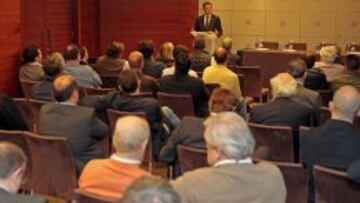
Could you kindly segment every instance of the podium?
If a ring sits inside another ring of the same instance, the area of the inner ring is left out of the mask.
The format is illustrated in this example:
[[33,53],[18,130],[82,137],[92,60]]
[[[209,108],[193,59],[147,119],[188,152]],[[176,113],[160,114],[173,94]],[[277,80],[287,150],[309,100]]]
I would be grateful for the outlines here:
[[195,38],[200,37],[201,37],[205,39],[205,50],[211,54],[212,55],[214,51],[218,46],[218,39],[217,35],[213,32],[200,32],[192,31],[191,33]]

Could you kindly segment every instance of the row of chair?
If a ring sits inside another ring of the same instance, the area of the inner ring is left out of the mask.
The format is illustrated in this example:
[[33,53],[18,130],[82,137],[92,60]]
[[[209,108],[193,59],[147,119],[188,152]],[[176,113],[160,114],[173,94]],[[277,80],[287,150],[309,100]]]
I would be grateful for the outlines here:
[[[314,166],[314,176],[316,192],[316,202],[319,203],[323,202],[332,203],[344,202],[351,203],[359,202],[360,194],[360,186],[347,179],[347,175],[343,172],[319,166]],[[307,191],[308,177],[306,171],[301,164],[281,162],[274,162],[282,172],[287,190],[287,194],[286,203],[305,203],[307,199]],[[179,145],[177,149],[181,169],[183,173],[189,171],[208,166],[206,159],[206,151],[202,149],[197,149]],[[254,162],[260,161],[258,160]]]

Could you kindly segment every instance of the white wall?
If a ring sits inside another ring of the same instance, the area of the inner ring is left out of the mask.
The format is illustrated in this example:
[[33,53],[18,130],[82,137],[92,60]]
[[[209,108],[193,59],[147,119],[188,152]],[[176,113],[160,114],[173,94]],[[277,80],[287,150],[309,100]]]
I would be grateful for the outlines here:
[[[224,36],[231,36],[234,40],[234,48],[252,47],[257,39],[276,41],[285,43],[291,40],[296,41],[307,42],[310,49],[320,42],[323,41],[330,43],[335,43],[345,47],[346,43],[355,41],[360,44],[360,0],[212,0],[214,7],[214,13],[220,16],[222,20],[224,32]],[[199,0],[199,14],[202,14],[202,3],[206,0]]]

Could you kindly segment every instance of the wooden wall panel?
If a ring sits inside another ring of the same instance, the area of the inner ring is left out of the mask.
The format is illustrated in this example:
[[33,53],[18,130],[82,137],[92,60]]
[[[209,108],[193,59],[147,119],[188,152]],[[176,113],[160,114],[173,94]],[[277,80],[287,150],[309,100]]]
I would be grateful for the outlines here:
[[21,17],[21,0],[2,0],[0,4],[0,25],[1,29],[0,36],[0,92],[4,92],[10,94],[11,96],[15,96],[17,92],[18,87],[16,82],[17,76],[18,71],[16,67],[19,60],[19,51],[21,47],[21,31],[20,27]]
[[194,0],[156,0],[152,1],[134,0],[130,1],[124,0],[109,0],[100,2],[100,50],[103,52],[112,40],[125,41],[127,52],[135,49],[138,41],[142,39],[153,39],[158,46],[165,41],[172,41],[176,43],[181,43],[191,47],[192,38],[191,38],[190,34],[195,16],[196,18],[198,7],[198,2]]

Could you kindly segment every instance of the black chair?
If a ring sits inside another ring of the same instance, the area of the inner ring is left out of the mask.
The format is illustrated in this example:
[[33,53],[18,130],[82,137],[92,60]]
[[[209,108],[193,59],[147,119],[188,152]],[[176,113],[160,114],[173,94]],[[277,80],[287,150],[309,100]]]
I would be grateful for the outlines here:
[[198,149],[181,145],[177,145],[177,152],[180,164],[181,172],[183,173],[199,168],[208,166],[207,159],[207,154],[206,150],[202,149]]

